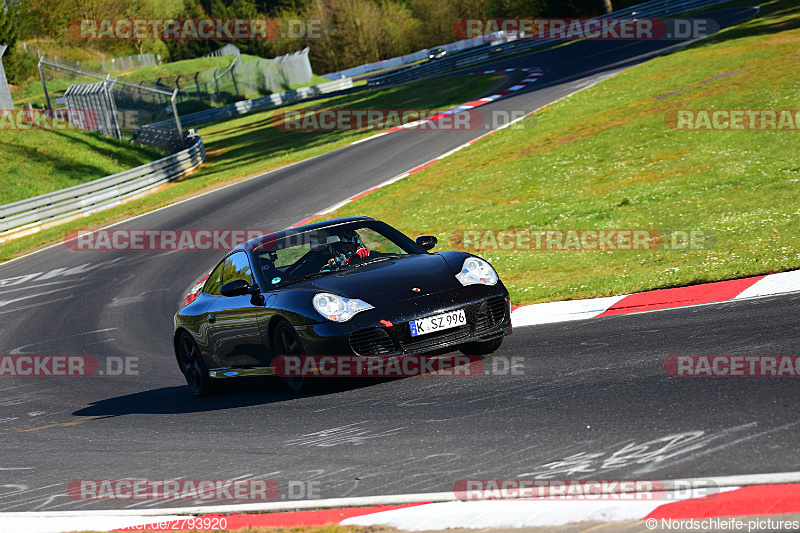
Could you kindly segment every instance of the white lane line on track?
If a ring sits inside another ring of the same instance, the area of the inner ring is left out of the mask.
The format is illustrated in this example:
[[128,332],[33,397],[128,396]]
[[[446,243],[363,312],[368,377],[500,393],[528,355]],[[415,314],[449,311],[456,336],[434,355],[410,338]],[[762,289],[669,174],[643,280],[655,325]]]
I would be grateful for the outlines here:
[[[216,513],[273,512],[309,509],[354,507],[426,502],[450,502],[459,500],[451,490],[447,492],[339,498],[308,500],[297,500],[289,502],[276,502],[216,505],[169,508],[156,508],[133,510],[92,510],[70,511],[8,512],[0,512],[0,521],[8,518],[38,516],[62,517],[75,516],[84,517],[109,515],[130,516],[193,515]],[[721,488],[732,488],[757,485],[800,483],[800,471],[790,472],[720,476],[697,478],[687,478],[663,481],[665,490],[670,490],[675,487],[683,487],[697,485],[707,486],[712,485]]]

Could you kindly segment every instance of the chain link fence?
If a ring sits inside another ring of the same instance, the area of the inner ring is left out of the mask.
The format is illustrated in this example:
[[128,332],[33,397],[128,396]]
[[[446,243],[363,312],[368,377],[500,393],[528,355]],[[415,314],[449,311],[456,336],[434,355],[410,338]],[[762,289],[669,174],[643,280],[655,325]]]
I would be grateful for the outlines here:
[[194,99],[205,103],[206,107],[213,107],[245,99],[258,97],[286,90],[294,86],[308,84],[313,76],[308,56],[309,48],[272,59],[243,60],[237,47],[229,44],[216,51],[203,57],[233,56],[232,61],[225,67],[196,72],[193,76],[180,76],[167,82],[164,78],[158,80],[157,87],[164,90],[175,88],[179,90],[179,98],[181,103]]
[[229,43],[214,51],[200,57],[219,57],[223,56],[232,55],[239,56],[240,52],[239,48],[234,45]]
[[[177,104],[180,113],[196,112],[246,99],[264,96],[289,89],[293,86],[309,84],[313,74],[308,56],[309,48],[272,59],[260,59],[244,61],[238,48],[229,43],[218,50],[202,57],[214,57],[231,56],[231,61],[227,65],[176,77],[162,77],[149,84],[118,77],[127,83],[141,86],[141,91],[130,91],[126,97],[133,102],[138,94],[143,97],[147,87],[170,94],[177,88]],[[73,82],[82,76],[104,79],[111,64],[120,65],[125,64],[125,70],[137,58],[146,63],[159,60],[150,54],[105,60],[96,67],[86,62],[71,61],[42,53],[32,46],[26,46],[27,53],[36,53],[43,62],[42,80],[46,92],[61,94]]]
[[[74,112],[74,116],[84,115],[91,118],[82,122],[81,128],[115,138],[134,141],[152,146],[163,151],[173,152],[185,148],[185,139],[182,131],[177,103],[177,90],[164,90],[141,83],[137,84],[111,78],[109,74],[81,70],[65,65],[64,61],[56,63],[41,55],[38,66],[48,109],[65,109]],[[147,125],[164,121],[173,122],[169,128],[160,128],[156,131]]]
[[213,54],[232,57],[228,66],[198,72],[191,76],[179,76],[173,79],[159,78],[155,84],[126,80],[85,64],[61,59],[36,52],[39,56],[38,68],[47,108],[52,110],[60,108],[87,114],[92,118],[84,122],[90,131],[97,131],[106,136],[148,144],[162,150],[173,152],[185,148],[185,140],[180,122],[180,115],[200,112],[242,100],[262,97],[282,91],[291,86],[307,84],[313,78],[308,55],[309,49],[272,59],[243,60],[238,48],[232,45],[227,45]]
[[154,66],[160,64],[161,57],[154,54],[140,54],[101,60],[102,70],[108,73],[121,72],[129,71],[138,68],[150,66]]
[[81,63],[80,61],[71,61],[63,59],[43,53],[38,48],[29,45],[25,42],[22,43],[24,53],[40,57],[44,57],[50,62],[79,70],[106,73],[124,72],[143,67],[157,65],[161,63],[161,59],[160,55],[150,54],[140,54],[100,60]]

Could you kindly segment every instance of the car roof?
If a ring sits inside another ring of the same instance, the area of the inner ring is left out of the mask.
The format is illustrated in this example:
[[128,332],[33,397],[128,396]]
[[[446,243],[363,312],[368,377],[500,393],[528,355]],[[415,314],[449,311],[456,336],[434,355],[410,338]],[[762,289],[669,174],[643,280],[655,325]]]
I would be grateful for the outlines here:
[[262,244],[267,242],[279,240],[289,236],[315,230],[328,228],[353,222],[360,221],[373,221],[377,220],[366,216],[354,216],[334,219],[302,225],[263,235],[239,244],[234,250],[254,250]]

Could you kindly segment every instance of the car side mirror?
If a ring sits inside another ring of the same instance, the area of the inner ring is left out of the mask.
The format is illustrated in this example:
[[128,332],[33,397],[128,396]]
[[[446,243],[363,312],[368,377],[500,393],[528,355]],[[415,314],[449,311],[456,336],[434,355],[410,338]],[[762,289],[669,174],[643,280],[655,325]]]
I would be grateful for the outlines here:
[[430,250],[435,247],[438,243],[438,239],[434,236],[427,235],[423,235],[416,238],[416,243],[421,247],[426,250]]
[[223,285],[220,289],[220,293],[224,296],[230,297],[243,295],[251,293],[251,288],[247,281],[241,279],[237,279],[229,282]]

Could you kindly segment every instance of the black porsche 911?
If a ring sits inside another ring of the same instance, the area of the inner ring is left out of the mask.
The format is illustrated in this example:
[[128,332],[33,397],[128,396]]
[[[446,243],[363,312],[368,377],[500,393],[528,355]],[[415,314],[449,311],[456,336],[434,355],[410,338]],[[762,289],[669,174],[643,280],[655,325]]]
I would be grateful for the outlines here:
[[[277,356],[327,355],[385,357],[445,353],[458,350],[467,355],[484,355],[499,349],[504,336],[511,333],[508,292],[489,263],[471,254],[458,251],[427,252],[438,244],[434,236],[420,236],[415,241],[385,223],[366,217],[351,217],[309,224],[273,233],[243,243],[227,254],[211,272],[194,299],[174,316],[174,347],[177,361],[193,393],[200,397],[211,392],[216,380],[275,374],[271,364]],[[283,378],[297,393],[305,390],[307,381],[300,377]]]

